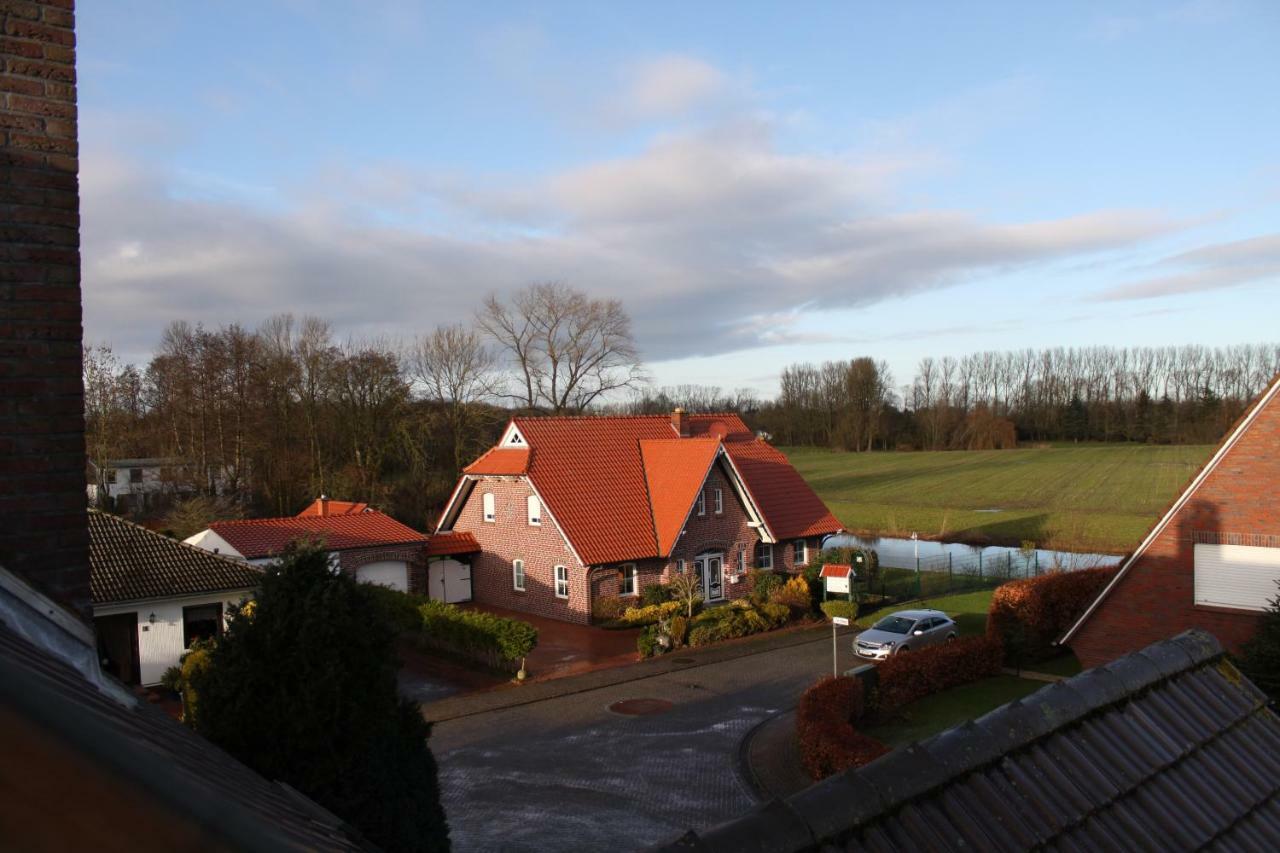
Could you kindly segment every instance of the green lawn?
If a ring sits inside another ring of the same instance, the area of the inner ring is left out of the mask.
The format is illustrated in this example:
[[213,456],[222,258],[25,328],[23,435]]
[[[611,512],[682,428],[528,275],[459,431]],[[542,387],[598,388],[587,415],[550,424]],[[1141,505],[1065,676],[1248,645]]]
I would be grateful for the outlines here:
[[985,635],[986,619],[994,590],[989,589],[974,592],[930,598],[915,602],[900,602],[859,617],[858,624],[868,627],[883,616],[899,610],[927,608],[941,610],[956,621],[960,628],[960,636],[964,637]]
[[1016,544],[1031,539],[1042,547],[1120,553],[1130,551],[1213,451],[1212,446],[1155,446],[1131,444],[1085,444],[991,451],[845,453],[813,448],[783,448],[791,461],[846,527],[854,532],[893,536],[918,532],[925,537],[943,540]]
[[1074,676],[1082,671],[1082,666],[1074,654],[1070,652],[1046,661],[1028,663],[1023,666],[1023,670],[1053,675],[1068,677]]
[[864,733],[891,747],[898,747],[964,723],[1015,699],[1029,695],[1046,684],[1004,675],[981,680],[930,696],[908,705],[893,722],[862,729]]

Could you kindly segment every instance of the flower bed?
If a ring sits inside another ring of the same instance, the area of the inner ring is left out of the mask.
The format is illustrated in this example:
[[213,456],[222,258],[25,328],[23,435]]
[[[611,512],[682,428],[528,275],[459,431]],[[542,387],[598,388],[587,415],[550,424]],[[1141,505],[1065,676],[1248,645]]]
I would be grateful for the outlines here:
[[497,669],[515,670],[522,659],[537,646],[537,629],[528,623],[475,610],[467,610],[437,601],[427,601],[418,606],[423,623],[418,639],[421,645],[454,653]]
[[1062,650],[1053,644],[1079,617],[1116,573],[1112,567],[1066,572],[1057,572],[1007,583],[995,590],[988,613],[987,634],[1002,643],[1010,663],[1034,662],[1052,657]]

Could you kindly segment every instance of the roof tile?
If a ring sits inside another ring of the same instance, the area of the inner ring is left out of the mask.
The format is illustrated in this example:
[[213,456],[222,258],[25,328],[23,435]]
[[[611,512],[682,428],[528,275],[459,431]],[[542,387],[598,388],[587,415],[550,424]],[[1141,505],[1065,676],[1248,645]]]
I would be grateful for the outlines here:
[[296,541],[322,541],[327,549],[338,550],[426,542],[427,536],[378,511],[367,511],[355,515],[291,517],[211,522],[210,527],[248,560],[279,555]]

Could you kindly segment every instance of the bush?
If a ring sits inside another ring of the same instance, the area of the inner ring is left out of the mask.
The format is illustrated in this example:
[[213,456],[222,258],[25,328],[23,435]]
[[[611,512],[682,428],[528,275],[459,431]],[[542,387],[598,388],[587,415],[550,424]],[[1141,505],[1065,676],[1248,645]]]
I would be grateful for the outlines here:
[[183,683],[181,669],[179,666],[169,666],[164,672],[160,681],[161,686],[166,690],[175,694],[182,692]]
[[1003,662],[1003,650],[999,641],[990,637],[969,637],[947,644],[894,655],[878,665],[878,689],[876,695],[876,713],[882,717],[889,717],[906,705],[926,696],[1000,673]]
[[375,584],[361,584],[359,588],[377,614],[379,620],[390,628],[394,634],[399,635],[415,631],[421,628],[422,618],[418,608],[425,599],[407,594],[394,589]]
[[662,652],[658,644],[658,635],[659,633],[657,625],[651,625],[646,627],[642,630],[637,638],[637,648],[642,658],[648,658]]
[[852,621],[856,620],[858,613],[858,603],[844,600],[830,600],[821,603],[821,609],[826,616],[830,617],[841,617],[849,619]]
[[1271,600],[1269,608],[1259,616],[1255,635],[1243,645],[1238,663],[1242,671],[1263,691],[1274,701],[1280,700],[1280,594]]
[[518,661],[529,654],[537,645],[537,629],[528,623],[475,610],[464,610],[454,605],[436,601],[426,601],[418,606],[423,625],[418,638],[423,645],[453,652],[497,668],[513,668]]
[[772,602],[788,606],[796,617],[812,611],[812,600],[809,582],[802,574],[791,577],[784,585],[775,590],[771,598]]
[[996,589],[988,612],[987,634],[1001,642],[1010,663],[1034,662],[1052,657],[1061,651],[1053,644],[1079,617],[1116,573],[1111,567],[1052,573],[1006,583]]
[[646,606],[655,605],[660,605],[673,599],[673,593],[669,586],[658,583],[647,585],[642,589],[640,598],[642,605]]
[[676,615],[671,618],[668,629],[670,635],[673,643],[673,648],[678,648],[686,644],[688,637],[690,624],[690,620],[686,617],[681,615]]
[[756,609],[762,614],[771,628],[780,628],[787,624],[791,618],[791,611],[789,607],[783,604],[771,602],[766,602],[757,605]]
[[199,704],[199,694],[197,685],[200,679],[208,673],[210,666],[210,653],[214,645],[213,640],[193,640],[190,651],[183,654],[180,660],[179,683],[183,703],[182,708],[183,721],[194,728],[197,727]]
[[618,619],[626,608],[626,604],[619,596],[600,596],[593,599],[591,607],[591,614],[594,621],[609,621]]
[[749,571],[750,587],[750,599],[758,604],[770,601],[773,592],[784,584],[784,576],[769,570],[753,569]]
[[720,639],[718,622],[705,622],[700,624],[696,624],[690,629],[687,642],[689,646],[694,647],[708,645],[715,642]]
[[705,611],[696,617],[689,632],[687,643],[691,646],[700,646],[723,640],[747,636],[781,627],[790,620],[791,610],[785,605],[767,602],[757,606],[747,599],[738,599],[727,605]]
[[664,603],[639,607],[628,607],[622,614],[622,620],[634,626],[653,624],[670,617],[684,610],[685,605],[676,601],[668,601]]
[[865,764],[890,751],[883,744],[857,731],[853,724],[864,715],[863,685],[857,678],[843,677],[825,677],[802,694],[796,716],[796,728],[802,765],[811,778],[818,780],[837,772]]

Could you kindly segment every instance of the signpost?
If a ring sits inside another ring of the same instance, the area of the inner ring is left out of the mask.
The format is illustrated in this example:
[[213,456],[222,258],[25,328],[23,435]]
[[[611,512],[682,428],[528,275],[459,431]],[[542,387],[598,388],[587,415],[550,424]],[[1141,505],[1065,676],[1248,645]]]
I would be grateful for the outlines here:
[[845,617],[832,617],[833,635],[833,677],[838,677],[838,656],[837,633],[837,626],[842,626],[846,627],[850,625],[850,620]]

